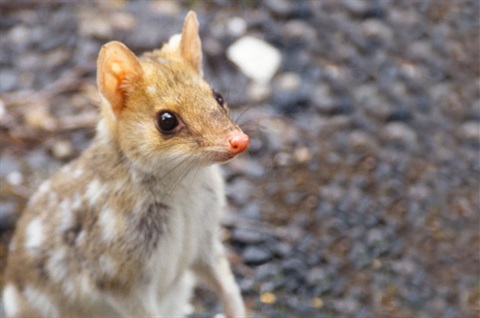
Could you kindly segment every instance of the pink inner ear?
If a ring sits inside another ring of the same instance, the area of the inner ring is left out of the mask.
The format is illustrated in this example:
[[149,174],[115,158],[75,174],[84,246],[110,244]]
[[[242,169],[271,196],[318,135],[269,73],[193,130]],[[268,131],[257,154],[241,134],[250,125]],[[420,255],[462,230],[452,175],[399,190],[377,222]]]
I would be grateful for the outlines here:
[[113,74],[114,73],[120,75],[123,71],[121,66],[120,63],[113,61],[112,63],[111,61],[110,68]]
[[[125,94],[129,87],[140,80],[143,75],[143,70],[137,58],[126,46],[119,42],[110,42],[103,47],[100,53],[98,61],[98,85],[101,93],[109,102],[114,114],[118,116],[124,106],[125,100]],[[124,81],[127,77],[133,82]]]

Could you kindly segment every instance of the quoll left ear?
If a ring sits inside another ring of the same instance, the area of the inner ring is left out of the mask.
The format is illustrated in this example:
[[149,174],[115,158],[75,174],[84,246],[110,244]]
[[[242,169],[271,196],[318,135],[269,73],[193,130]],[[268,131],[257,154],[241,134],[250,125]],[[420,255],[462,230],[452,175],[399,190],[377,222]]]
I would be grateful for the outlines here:
[[132,85],[143,77],[143,70],[139,61],[133,52],[132,52],[123,44],[115,40],[104,45],[101,50],[97,62],[97,82],[100,93],[108,100],[115,116],[118,118],[125,104],[127,92]]
[[194,11],[189,11],[185,19],[184,24],[182,29],[182,33],[180,45],[180,54],[198,73],[202,74],[202,53],[201,42],[199,34],[199,23],[197,19],[196,15]]

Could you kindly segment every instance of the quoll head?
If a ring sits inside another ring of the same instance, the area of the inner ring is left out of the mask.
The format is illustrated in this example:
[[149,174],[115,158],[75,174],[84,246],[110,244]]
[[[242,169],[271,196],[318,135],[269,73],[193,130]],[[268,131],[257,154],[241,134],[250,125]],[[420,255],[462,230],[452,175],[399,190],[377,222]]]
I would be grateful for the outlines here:
[[198,31],[199,25],[195,13],[190,11],[185,20],[181,35],[173,36],[162,49],[147,53],[138,58],[126,46],[119,42],[111,42],[103,46],[99,54],[97,77],[99,91],[103,97],[102,114],[108,136],[116,143],[123,153],[139,167],[156,169],[165,163],[188,159],[206,164],[227,161],[248,148],[248,136],[230,119],[227,106],[221,94],[212,89],[203,78],[201,66],[202,62],[201,42]]

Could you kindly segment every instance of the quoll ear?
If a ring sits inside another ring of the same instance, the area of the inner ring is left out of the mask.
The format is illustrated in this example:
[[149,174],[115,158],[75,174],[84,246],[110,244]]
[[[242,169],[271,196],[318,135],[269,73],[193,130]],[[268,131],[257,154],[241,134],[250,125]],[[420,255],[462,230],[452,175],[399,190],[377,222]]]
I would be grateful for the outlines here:
[[97,62],[97,82],[100,93],[107,99],[111,106],[114,115],[118,118],[124,106],[128,90],[138,81],[142,79],[143,71],[139,61],[135,55],[123,44],[115,40],[104,45],[101,50]]
[[182,33],[180,45],[180,54],[198,73],[202,74],[202,53],[201,42],[199,34],[199,23],[196,16],[195,12],[189,11],[185,19],[184,24],[182,29]]

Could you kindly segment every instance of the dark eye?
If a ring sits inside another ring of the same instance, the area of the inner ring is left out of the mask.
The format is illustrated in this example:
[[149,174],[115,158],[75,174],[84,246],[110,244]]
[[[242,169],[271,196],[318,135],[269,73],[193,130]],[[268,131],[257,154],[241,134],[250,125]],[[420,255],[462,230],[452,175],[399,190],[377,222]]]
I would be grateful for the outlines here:
[[157,119],[157,128],[163,133],[168,134],[172,134],[176,132],[174,128],[177,128],[179,124],[178,120],[175,114],[171,112],[167,111],[163,111],[158,114]]
[[215,99],[219,105],[223,107],[224,103],[224,100],[222,95],[214,90],[213,89],[213,94]]

